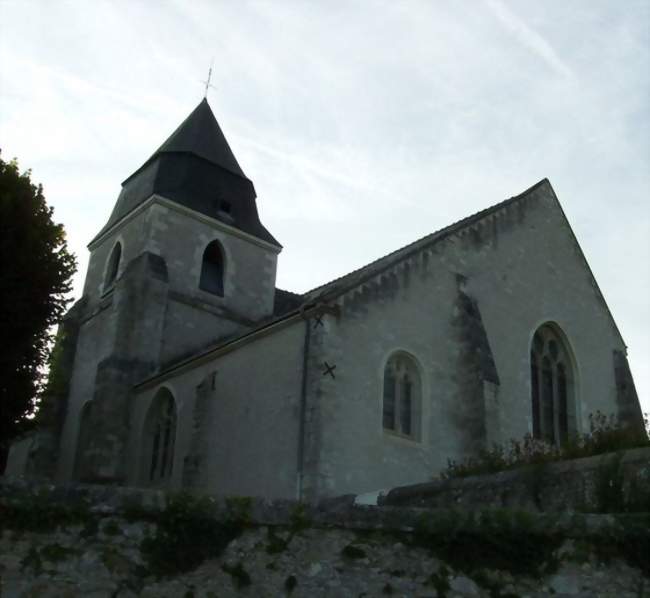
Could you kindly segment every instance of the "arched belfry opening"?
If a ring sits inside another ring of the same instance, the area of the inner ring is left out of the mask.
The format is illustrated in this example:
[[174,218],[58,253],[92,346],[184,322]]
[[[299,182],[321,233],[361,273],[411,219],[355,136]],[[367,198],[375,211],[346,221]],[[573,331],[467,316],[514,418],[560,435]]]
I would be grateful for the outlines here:
[[203,254],[200,281],[199,287],[203,290],[219,296],[224,296],[224,252],[218,240],[213,240],[206,248]]
[[168,389],[163,388],[158,391],[153,400],[146,416],[142,438],[142,447],[141,478],[145,485],[156,485],[164,482],[172,476],[177,418],[176,404],[173,396]]
[[533,437],[558,446],[565,444],[577,431],[575,374],[570,352],[562,331],[555,324],[543,324],[534,334],[530,353],[531,375],[531,393],[533,421]]
[[121,259],[122,250],[121,243],[117,242],[113,248],[110,255],[106,270],[104,288],[107,289],[113,285],[117,277],[119,270]]

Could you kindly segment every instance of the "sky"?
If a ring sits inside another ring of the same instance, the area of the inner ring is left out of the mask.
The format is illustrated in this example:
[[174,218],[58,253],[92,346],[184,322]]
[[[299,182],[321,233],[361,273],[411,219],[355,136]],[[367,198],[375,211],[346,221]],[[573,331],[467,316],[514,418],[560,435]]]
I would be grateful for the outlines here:
[[521,192],[545,177],[549,177],[627,344],[631,366],[644,411],[650,412],[650,266],[650,2],[630,0],[532,0],[282,1],[264,2],[179,0],[83,1],[0,0],[0,147],[5,161],[15,156],[43,188],[79,262],[74,295],[79,296],[87,262],[86,245],[106,222],[124,179],[138,168],[202,99],[209,65],[214,64],[208,100],[243,170],[255,183],[261,220],[284,247],[279,262],[277,286],[301,293],[343,274],[450,223]]

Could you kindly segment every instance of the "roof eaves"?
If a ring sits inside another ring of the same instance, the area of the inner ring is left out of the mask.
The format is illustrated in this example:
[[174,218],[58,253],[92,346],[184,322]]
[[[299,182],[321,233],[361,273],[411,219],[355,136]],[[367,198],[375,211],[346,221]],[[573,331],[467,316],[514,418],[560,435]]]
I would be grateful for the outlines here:
[[298,316],[308,315],[304,305],[278,317],[272,318],[262,322],[255,328],[240,335],[223,340],[191,356],[180,359],[179,361],[168,364],[164,369],[150,377],[134,385],[136,389],[145,387],[169,377],[180,370],[184,370],[194,362],[195,367],[208,360],[217,353],[222,352],[230,346],[240,344],[254,340],[254,338],[264,332],[273,333],[268,330],[291,319],[297,319]]
[[304,293],[305,300],[326,299],[330,300],[335,298],[391,267],[396,263],[411,256],[425,248],[474,223],[489,215],[502,209],[530,195],[539,188],[547,185],[552,189],[549,180],[545,178],[523,192],[473,214],[421,238],[386,255],[360,268]]

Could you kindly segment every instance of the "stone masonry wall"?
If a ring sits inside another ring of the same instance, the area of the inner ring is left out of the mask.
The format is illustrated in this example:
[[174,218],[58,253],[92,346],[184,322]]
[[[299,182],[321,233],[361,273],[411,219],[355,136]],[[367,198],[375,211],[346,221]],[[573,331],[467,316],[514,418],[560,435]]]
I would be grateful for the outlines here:
[[650,511],[650,448],[640,448],[618,453],[610,453],[587,458],[563,461],[492,474],[447,480],[440,480],[396,488],[379,498],[380,505],[470,509],[475,508],[521,508],[535,511],[602,510],[602,502],[609,499],[600,490],[604,484],[610,496],[615,487],[620,488],[621,497],[610,497],[610,501],[627,499],[632,491],[641,494],[649,500],[645,510]]
[[[170,504],[192,498],[173,498],[161,492],[91,486],[49,486],[0,479],[0,596],[6,597],[186,597],[269,596],[326,597],[416,596],[420,597],[563,596],[615,596],[619,598],[650,595],[650,572],[641,551],[648,547],[650,532],[647,516],[582,515],[533,516],[514,511],[486,511],[480,516],[460,516],[458,512],[354,505],[352,497],[333,499],[313,506],[287,501],[236,499],[211,502],[214,520],[224,525],[237,519],[239,525],[221,551],[183,572],[174,569],[206,540],[201,529],[211,527],[205,520],[200,529],[178,509],[170,517]],[[168,572],[151,560],[152,546],[173,558]],[[180,516],[182,525],[174,532],[173,524]],[[494,555],[508,558],[499,564]],[[191,529],[197,536],[184,535]]]

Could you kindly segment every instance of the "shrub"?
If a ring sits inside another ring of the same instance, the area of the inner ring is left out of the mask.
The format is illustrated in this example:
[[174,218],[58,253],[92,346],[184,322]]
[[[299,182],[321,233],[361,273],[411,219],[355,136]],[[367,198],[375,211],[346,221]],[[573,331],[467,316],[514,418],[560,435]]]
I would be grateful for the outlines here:
[[187,494],[180,494],[170,500],[166,508],[156,518],[157,527],[154,535],[143,540],[141,549],[152,572],[159,576],[170,575],[194,569],[206,559],[219,556],[229,543],[240,534],[247,523],[244,519],[244,512],[228,516],[221,520],[216,519],[213,501],[208,498],[197,498]]
[[[613,414],[608,416],[598,411],[589,415],[590,429],[589,433],[574,437],[566,445],[559,447],[552,445],[545,441],[533,438],[529,433],[521,440],[510,440],[506,446],[495,445],[489,450],[481,450],[476,457],[470,457],[459,463],[452,460],[448,461],[447,469],[440,474],[440,479],[450,479],[497,472],[526,466],[537,465],[563,460],[587,457],[622,450],[650,446],[648,435],[636,427],[621,425]],[[645,414],[644,419],[645,429],[648,429],[648,418]]]

